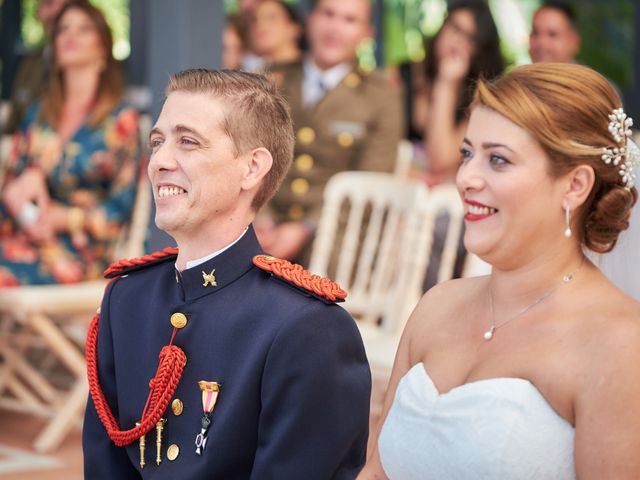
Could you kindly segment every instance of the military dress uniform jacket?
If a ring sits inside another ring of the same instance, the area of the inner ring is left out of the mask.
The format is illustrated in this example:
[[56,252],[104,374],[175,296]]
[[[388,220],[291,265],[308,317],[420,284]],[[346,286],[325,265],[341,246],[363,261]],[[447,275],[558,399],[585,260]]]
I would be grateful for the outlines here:
[[317,222],[321,212],[324,188],[330,177],[339,172],[350,170],[392,172],[396,161],[398,145],[404,131],[400,88],[392,85],[380,71],[366,73],[355,68],[334,88],[327,91],[315,106],[305,107],[302,98],[303,68],[302,62],[272,67],[274,80],[290,104],[296,137],[294,162],[279,190],[269,204],[269,212],[277,223],[301,220]]
[[[338,305],[319,299],[251,264],[253,256],[262,252],[251,227],[241,239],[229,249],[205,263],[178,273],[173,258],[117,278],[108,285],[102,305],[97,344],[99,381],[120,429],[130,429],[139,421],[149,390],[149,380],[155,375],[160,349],[169,342],[173,329],[169,319],[173,313],[184,313],[188,323],[176,333],[174,344],[184,349],[187,357],[186,367],[165,416],[160,465],[156,465],[156,437],[153,430],[146,435],[146,466],[141,470],[139,442],[119,448],[109,439],[90,397],[85,418],[83,436],[85,479],[210,479],[303,480],[353,479],[364,465],[368,432],[371,379],[362,341],[352,317]],[[202,423],[202,395],[197,383],[203,379],[221,384],[205,449],[197,456],[194,441]],[[215,276],[215,286],[203,280],[205,274]]]

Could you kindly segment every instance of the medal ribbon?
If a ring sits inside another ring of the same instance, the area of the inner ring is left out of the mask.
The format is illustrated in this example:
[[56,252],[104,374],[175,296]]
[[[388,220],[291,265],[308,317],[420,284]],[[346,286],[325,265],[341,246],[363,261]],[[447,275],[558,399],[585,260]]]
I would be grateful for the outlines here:
[[217,382],[199,381],[198,384],[201,390],[202,394],[202,398],[203,412],[206,414],[211,414],[216,404],[220,388],[220,386]]

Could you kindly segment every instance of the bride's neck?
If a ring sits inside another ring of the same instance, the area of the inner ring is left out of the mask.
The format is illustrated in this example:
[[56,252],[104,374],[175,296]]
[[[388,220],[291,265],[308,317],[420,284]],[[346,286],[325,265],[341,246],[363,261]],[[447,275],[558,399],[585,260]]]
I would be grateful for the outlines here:
[[571,250],[552,253],[539,257],[510,269],[493,268],[489,283],[494,301],[498,302],[505,307],[518,307],[541,295],[545,292],[562,284],[563,277],[575,273],[586,260],[580,249],[576,248]]

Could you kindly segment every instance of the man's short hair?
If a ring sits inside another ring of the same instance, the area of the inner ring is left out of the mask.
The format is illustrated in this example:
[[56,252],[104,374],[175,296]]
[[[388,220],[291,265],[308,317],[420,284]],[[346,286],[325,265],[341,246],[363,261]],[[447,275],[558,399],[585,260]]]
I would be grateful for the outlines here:
[[224,117],[220,126],[233,142],[236,156],[256,148],[265,147],[273,156],[273,164],[270,170],[265,176],[261,185],[252,202],[252,206],[256,211],[274,195],[292,163],[294,143],[293,127],[288,105],[283,96],[279,94],[275,85],[262,75],[234,70],[190,69],[171,75],[165,91],[165,96],[177,91],[183,92],[208,94],[222,101],[225,106]]
[[574,9],[572,5],[566,1],[556,0],[549,0],[543,2],[537,10],[538,11],[544,8],[548,8],[555,9],[559,11],[566,17],[570,24],[574,29],[577,29],[576,18],[576,14]]

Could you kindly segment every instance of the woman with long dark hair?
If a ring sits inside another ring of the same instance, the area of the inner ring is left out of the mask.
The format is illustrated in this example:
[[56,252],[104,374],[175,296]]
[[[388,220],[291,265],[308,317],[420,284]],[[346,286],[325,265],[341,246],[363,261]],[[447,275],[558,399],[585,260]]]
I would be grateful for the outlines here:
[[70,283],[99,277],[111,258],[111,248],[123,225],[130,216],[134,200],[139,157],[138,114],[122,102],[123,81],[119,66],[112,55],[112,37],[108,26],[101,12],[86,1],[71,1],[61,10],[55,22],[53,36],[53,69],[47,91],[29,110],[21,126],[0,192],[2,203],[0,207],[0,286],[30,284]]
[[503,72],[504,64],[500,50],[498,33],[489,8],[485,3],[469,1],[456,3],[450,10],[441,28],[428,44],[424,75],[425,83],[413,94],[411,123],[423,136],[426,164],[426,182],[431,185],[453,180],[459,161],[458,145],[462,139],[468,116],[467,110],[473,95],[476,82],[481,76],[490,80]]

